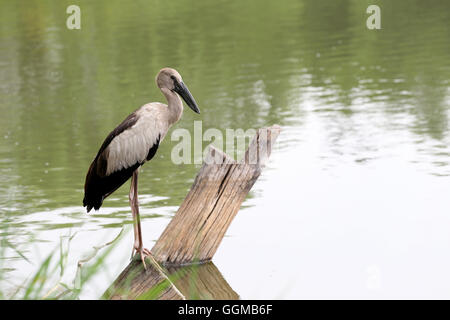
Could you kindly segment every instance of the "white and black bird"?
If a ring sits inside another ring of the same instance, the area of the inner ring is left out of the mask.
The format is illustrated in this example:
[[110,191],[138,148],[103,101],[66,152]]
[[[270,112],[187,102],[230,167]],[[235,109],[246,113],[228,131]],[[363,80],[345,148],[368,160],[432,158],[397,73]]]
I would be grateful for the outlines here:
[[132,255],[138,251],[145,268],[144,257],[152,253],[143,247],[139,213],[137,188],[139,167],[154,157],[159,145],[167,133],[170,127],[180,119],[183,111],[183,105],[180,96],[194,112],[200,113],[197,103],[183,81],[180,75],[176,70],[169,68],[162,68],[156,78],[157,85],[167,99],[168,105],[156,102],[146,104],[132,113],[107,136],[90,166],[86,176],[83,204],[88,212],[93,208],[98,211],[105,199],[132,177],[129,198],[134,224],[134,243]]

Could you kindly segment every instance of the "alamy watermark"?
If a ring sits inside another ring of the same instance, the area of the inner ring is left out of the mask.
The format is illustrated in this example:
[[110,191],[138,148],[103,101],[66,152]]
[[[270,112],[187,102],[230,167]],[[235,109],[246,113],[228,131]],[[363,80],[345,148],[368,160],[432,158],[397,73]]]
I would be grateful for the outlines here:
[[[372,30],[377,30],[381,29],[381,10],[379,6],[372,4],[366,8],[366,13],[371,15],[367,18],[366,23],[367,29]],[[81,11],[80,7],[74,4],[72,4],[66,8],[66,13],[71,15],[67,18],[66,23],[67,29],[71,30],[76,29],[81,29]]]
[[[377,30],[381,29],[381,8],[377,5],[369,5],[366,10],[366,13],[371,15],[366,19],[366,27],[370,30]],[[81,29],[81,10],[79,6],[73,4],[66,7],[66,13],[71,15],[66,19],[66,24],[67,28],[71,30],[76,29]]]
[[69,30],[77,29],[81,29],[81,10],[79,6],[75,5],[69,5],[66,10],[66,13],[71,15],[67,18],[66,23],[66,25]]
[[[172,148],[171,155],[171,159],[174,164],[201,164],[204,162],[208,164],[221,164],[230,159],[236,160],[245,157],[245,162],[249,164],[257,164],[270,153],[272,140],[265,135],[270,134],[269,130],[262,130],[258,131],[252,128],[248,129],[230,129],[220,130],[216,128],[209,128],[203,132],[203,125],[202,121],[194,121],[194,125],[193,136],[189,130],[182,128],[178,128],[172,131],[171,136],[171,141],[179,142]],[[226,152],[226,158],[222,152],[211,152],[209,147],[212,143],[218,150]],[[256,143],[251,143],[256,136]],[[204,142],[207,142],[206,147]]]
[[381,10],[379,6],[377,5],[371,5],[366,9],[366,13],[371,15],[367,18],[366,23],[366,25],[369,30],[377,30],[381,29]]

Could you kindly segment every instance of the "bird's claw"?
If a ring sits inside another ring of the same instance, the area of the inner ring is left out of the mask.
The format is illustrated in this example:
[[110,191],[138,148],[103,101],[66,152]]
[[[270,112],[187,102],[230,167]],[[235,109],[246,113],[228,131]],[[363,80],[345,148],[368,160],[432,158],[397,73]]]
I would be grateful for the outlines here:
[[145,261],[145,257],[149,256],[153,256],[152,255],[151,251],[146,248],[142,248],[143,247],[139,248],[133,248],[133,253],[135,252],[139,254],[145,270],[147,270],[147,267]]

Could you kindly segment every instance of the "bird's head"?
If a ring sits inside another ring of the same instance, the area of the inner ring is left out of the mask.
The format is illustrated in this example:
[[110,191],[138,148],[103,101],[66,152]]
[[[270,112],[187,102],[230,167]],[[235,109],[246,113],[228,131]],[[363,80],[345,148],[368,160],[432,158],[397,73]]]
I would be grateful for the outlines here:
[[178,94],[186,103],[193,111],[199,114],[200,111],[194,98],[187,87],[182,80],[181,76],[175,69],[169,68],[162,68],[159,72],[156,78],[156,82],[158,87],[162,90],[169,90]]

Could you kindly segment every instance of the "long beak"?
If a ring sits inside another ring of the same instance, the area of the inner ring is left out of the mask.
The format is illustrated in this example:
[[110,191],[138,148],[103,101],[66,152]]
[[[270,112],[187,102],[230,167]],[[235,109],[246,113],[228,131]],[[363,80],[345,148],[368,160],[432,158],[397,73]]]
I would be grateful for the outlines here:
[[174,91],[180,95],[186,103],[192,110],[198,114],[200,114],[200,111],[194,98],[187,87],[183,82],[175,82],[175,84]]

